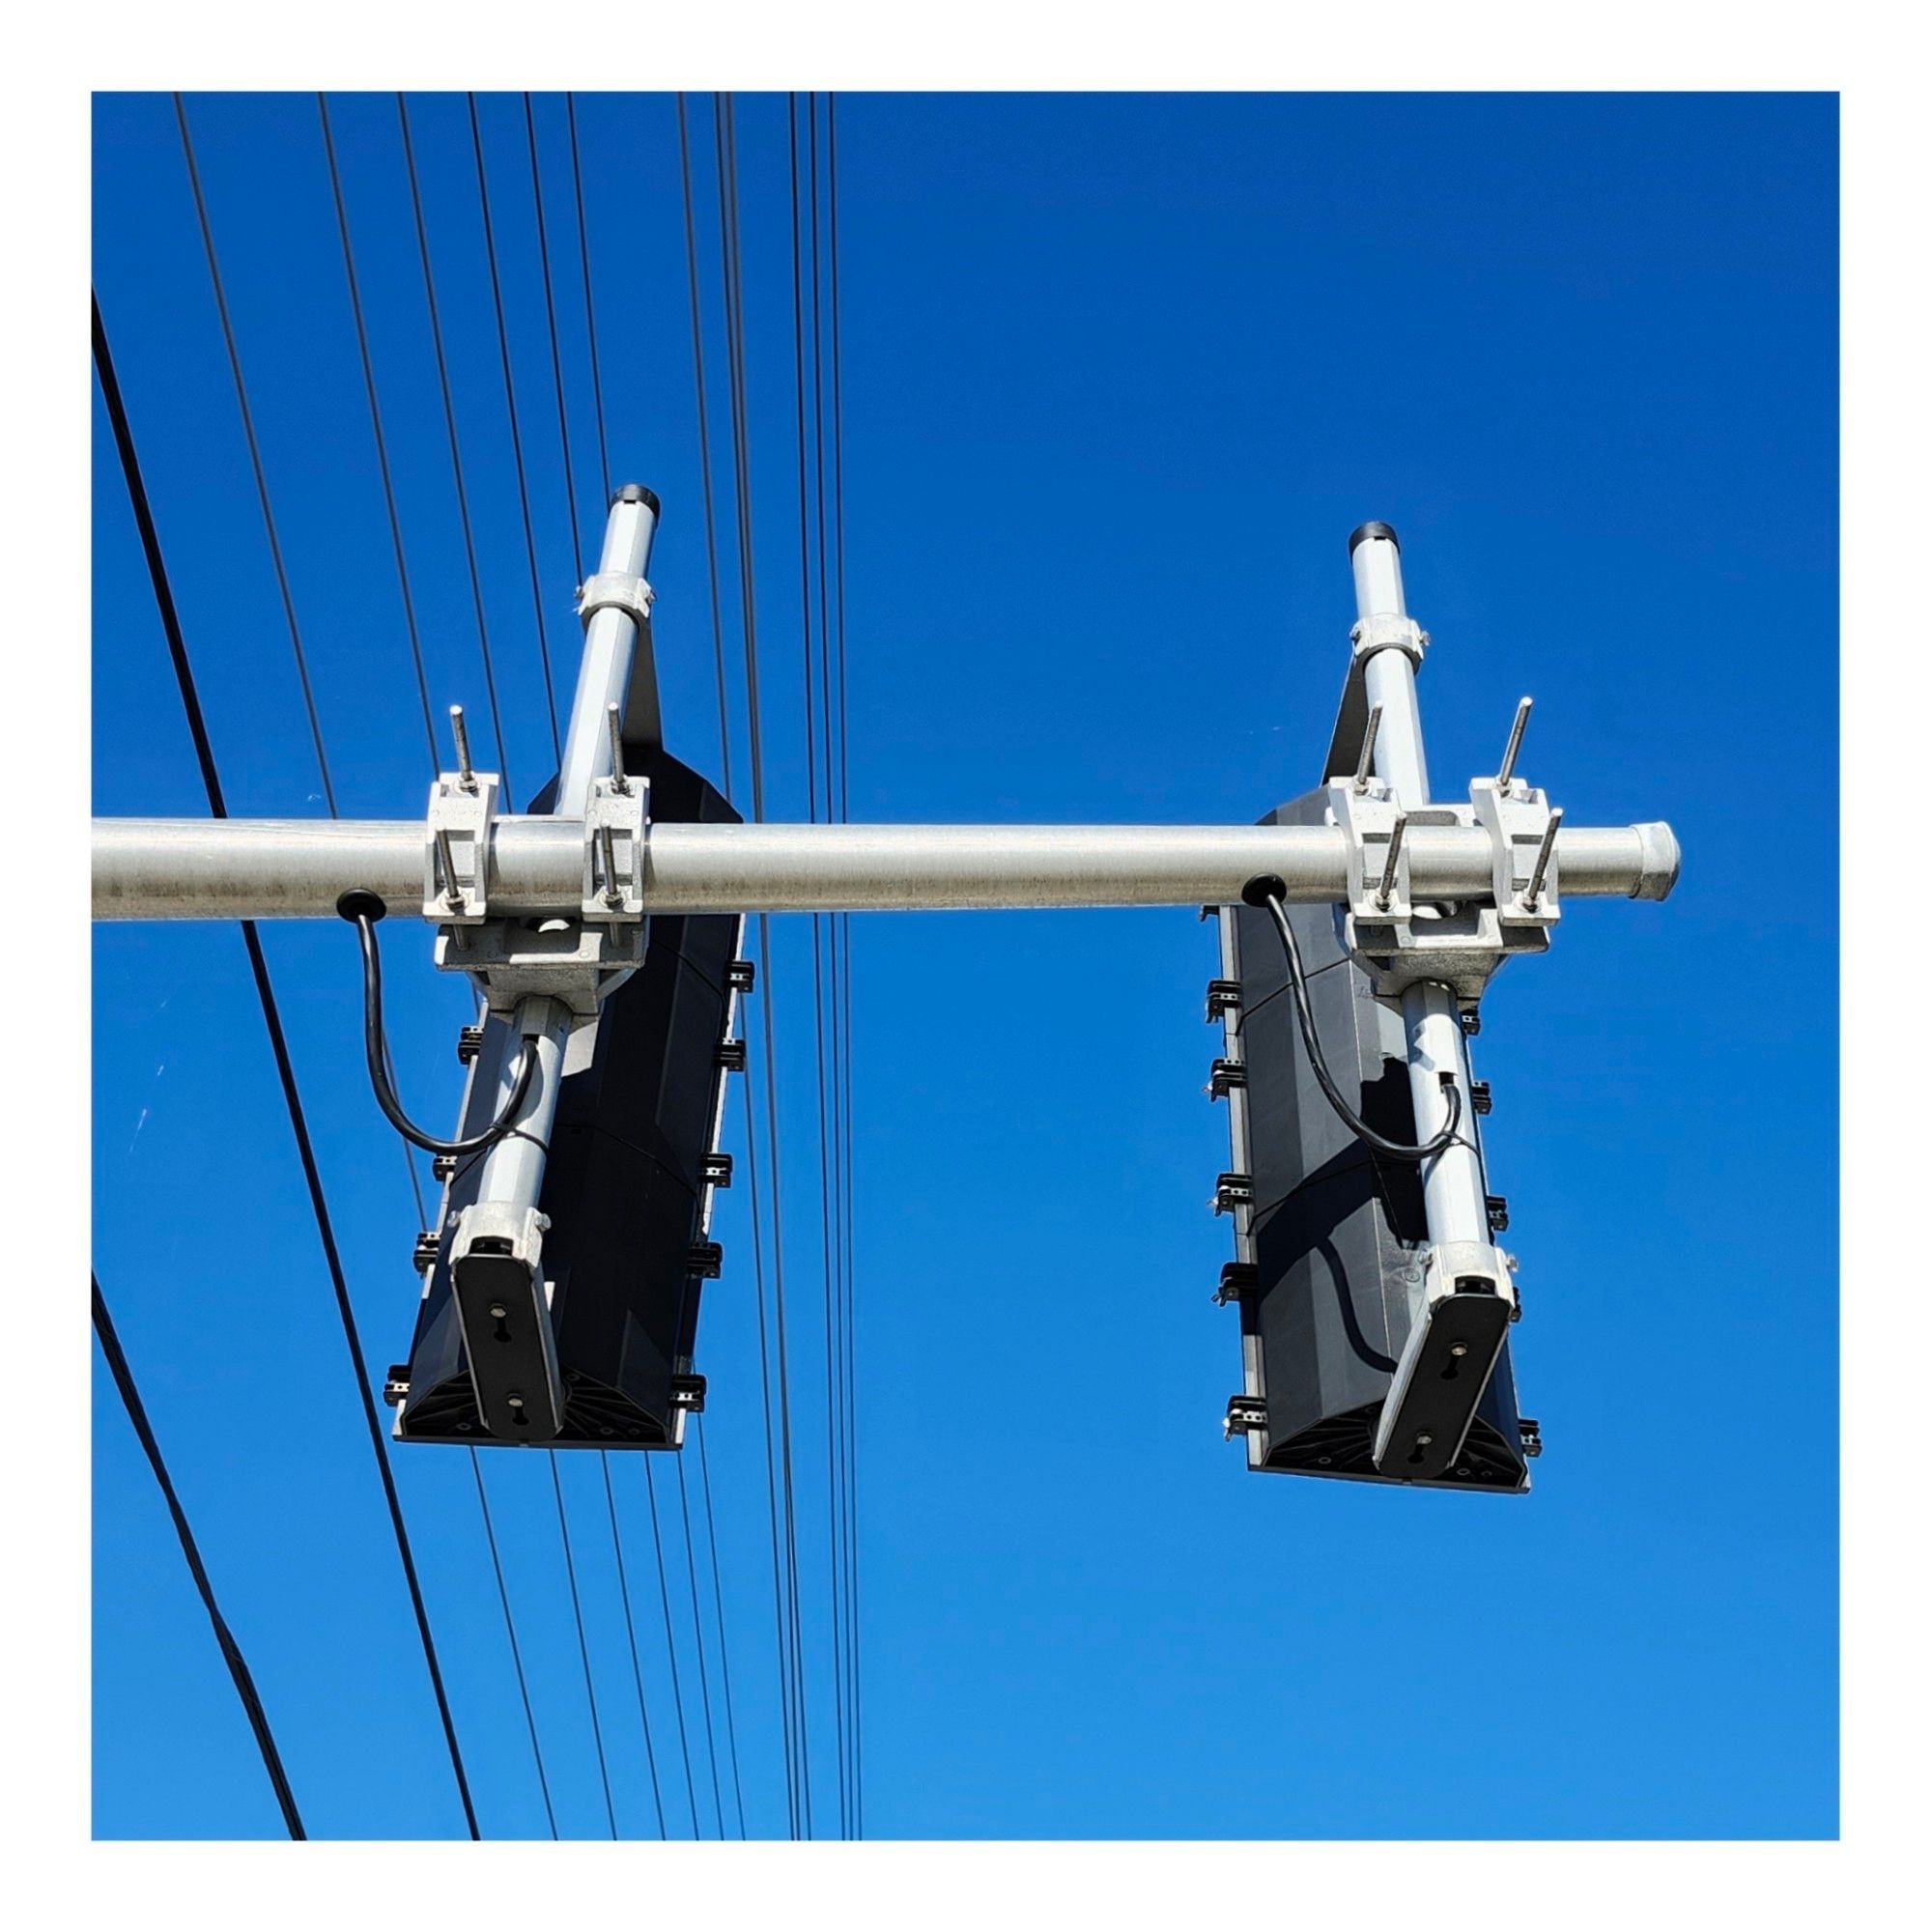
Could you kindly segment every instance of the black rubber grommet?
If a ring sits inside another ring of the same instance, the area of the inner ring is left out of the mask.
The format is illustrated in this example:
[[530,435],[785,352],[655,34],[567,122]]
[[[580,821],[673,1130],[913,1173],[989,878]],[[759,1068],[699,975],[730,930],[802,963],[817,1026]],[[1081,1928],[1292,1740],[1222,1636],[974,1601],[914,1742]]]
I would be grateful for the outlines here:
[[1241,897],[1243,903],[1252,908],[1263,908],[1271,899],[1286,899],[1286,883],[1278,875],[1257,875],[1242,887]]
[[661,504],[656,493],[645,486],[633,483],[621,486],[614,500],[621,503],[643,503],[656,515],[661,516]]
[[337,899],[335,909],[339,917],[350,923],[355,923],[365,917],[373,923],[383,919],[387,911],[386,903],[377,893],[363,889],[352,889],[342,894]]
[[1390,525],[1377,521],[1371,521],[1363,524],[1352,532],[1349,540],[1349,552],[1350,558],[1356,548],[1364,541],[1372,538],[1389,541],[1399,550],[1399,540],[1396,532]]

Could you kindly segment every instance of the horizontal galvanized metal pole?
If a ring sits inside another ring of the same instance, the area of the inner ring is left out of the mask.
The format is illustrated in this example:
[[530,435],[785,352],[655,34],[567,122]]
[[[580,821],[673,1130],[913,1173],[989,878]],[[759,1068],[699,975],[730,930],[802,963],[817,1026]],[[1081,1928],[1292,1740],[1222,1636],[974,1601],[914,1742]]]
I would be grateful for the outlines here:
[[[1232,827],[754,824],[704,825],[651,824],[646,839],[645,906],[663,913],[1061,908],[1229,903],[1256,875],[1278,875],[1292,900],[1338,902],[1346,897],[1344,834],[1332,827]],[[422,821],[104,819],[94,821],[93,915],[99,921],[330,917],[343,891],[376,891],[397,916],[421,916],[427,838]],[[582,908],[583,832],[578,820],[512,815],[496,821],[490,850],[489,905],[492,917],[572,913]],[[1563,895],[1661,898],[1676,882],[1679,847],[1664,824],[1619,828],[1562,827],[1556,843]],[[1482,900],[1491,896],[1491,842],[1482,830],[1417,826],[1406,835],[1416,900]]]

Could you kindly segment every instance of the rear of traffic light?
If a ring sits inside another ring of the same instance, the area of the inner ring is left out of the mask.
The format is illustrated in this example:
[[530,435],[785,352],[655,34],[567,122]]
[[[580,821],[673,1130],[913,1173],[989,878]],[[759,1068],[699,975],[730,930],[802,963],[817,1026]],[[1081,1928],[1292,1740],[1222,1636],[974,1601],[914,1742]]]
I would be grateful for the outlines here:
[[[540,1200],[553,1359],[541,1359],[541,1339],[510,1299],[490,1302],[488,1284],[457,1283],[434,1236],[417,1252],[427,1275],[409,1363],[389,1379],[399,1440],[610,1448],[678,1447],[686,1414],[703,1406],[704,1383],[694,1363],[701,1283],[718,1274],[723,1255],[709,1237],[713,1193],[730,1181],[730,1161],[719,1149],[726,1072],[744,1062],[731,1033],[737,994],[750,985],[751,966],[737,957],[743,920],[729,914],[650,919],[642,966],[605,999],[595,1022],[571,1036]],[[709,782],[653,744],[625,738],[625,768],[648,781],[651,817],[678,823],[738,822],[738,814]],[[463,1132],[490,1118],[501,1057],[516,1050],[510,1029],[493,1017],[465,1036],[469,1066]],[[480,1411],[465,1333],[481,1349],[529,1353],[503,1381],[531,1392],[505,1416]],[[447,1170],[439,1228],[446,1228],[471,1198],[480,1156],[439,1164]]]
[[[1229,1405],[1228,1430],[1245,1435],[1249,1469],[1492,1491],[1524,1491],[1536,1432],[1519,1417],[1506,1334],[1485,1332],[1475,1297],[1455,1297],[1469,1333],[1441,1324],[1399,1397],[1435,1442],[1376,1465],[1376,1436],[1423,1297],[1429,1235],[1418,1168],[1370,1150],[1338,1117],[1315,1079],[1296,1022],[1283,946],[1267,910],[1239,904],[1219,909],[1220,975],[1209,989],[1207,1017],[1225,1030],[1211,1090],[1228,1103],[1233,1155],[1214,1204],[1234,1220],[1236,1259],[1223,1273],[1221,1297],[1240,1310],[1244,1390]],[[1369,1126],[1392,1141],[1411,1143],[1416,1135],[1402,1012],[1374,995],[1369,973],[1347,951],[1340,906],[1292,904],[1285,908],[1301,948],[1315,1025],[1330,1071]],[[1278,809],[1264,824],[1323,824],[1328,795],[1320,789]],[[1468,1404],[1469,1383],[1493,1350],[1493,1368],[1476,1404]],[[1442,1416],[1441,1434],[1425,1426],[1432,1411]]]

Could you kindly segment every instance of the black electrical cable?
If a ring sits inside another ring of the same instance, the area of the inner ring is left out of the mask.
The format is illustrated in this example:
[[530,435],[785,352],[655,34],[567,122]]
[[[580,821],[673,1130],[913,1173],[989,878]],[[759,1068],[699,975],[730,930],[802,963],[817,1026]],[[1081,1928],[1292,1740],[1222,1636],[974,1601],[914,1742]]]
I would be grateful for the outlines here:
[[[734,110],[729,95],[713,95],[721,252],[738,542],[739,587],[745,656],[753,821],[764,819],[761,709],[758,693],[754,585],[741,269],[738,243]],[[809,1783],[804,1747],[804,1687],[795,1615],[786,1617],[784,1580],[787,1570],[780,1551],[780,1509],[765,1308],[760,1177],[755,1124],[747,1122],[761,1384],[766,1423],[767,1480],[771,1512],[774,1593],[781,1662],[781,1707],[784,1732],[787,1797],[791,1833],[809,1835]],[[783,1501],[785,1539],[793,1553],[789,1572],[795,1580],[795,1543],[788,1452],[788,1406],[783,1353],[781,1251],[774,1201],[773,1231],[779,1338],[780,1412],[786,1417]],[[772,1042],[768,918],[758,915],[760,981],[765,1026],[768,1084]]]
[[106,1363],[135,1433],[160,1489],[192,1577],[249,1722],[291,1839],[303,1840],[307,1837],[268,1716],[242,1653],[221,1615],[199,1548],[177,1493],[97,1278],[91,1274],[93,1323]]
[[739,1839],[746,1837],[742,1783],[739,1762],[719,1557],[705,1435],[699,1417],[693,1417],[698,1455],[699,1480],[706,1524],[724,1715]]
[[519,1052],[513,1090],[495,1121],[479,1134],[447,1141],[429,1134],[407,1119],[388,1078],[383,1027],[380,948],[375,929],[375,895],[351,892],[338,900],[338,913],[356,927],[362,964],[365,1049],[370,1081],[377,1103],[392,1126],[410,1143],[435,1155],[461,1156],[484,1151],[513,1132],[536,1071],[537,1057],[532,1041],[525,1037]]
[[266,479],[266,475],[215,251],[212,228],[190,137],[183,97],[178,91],[172,98],[189,183],[267,536],[317,759],[324,797],[331,819],[338,814],[316,703]]
[[1431,1160],[1460,1140],[1462,1100],[1459,1083],[1444,1081],[1448,1096],[1448,1117],[1442,1127],[1426,1142],[1413,1146],[1389,1140],[1368,1125],[1348,1102],[1330,1073],[1319,1042],[1306,987],[1306,974],[1297,942],[1277,881],[1251,880],[1243,895],[1248,904],[1261,904],[1270,913],[1285,948],[1292,1001],[1299,1029],[1317,1081],[1334,1112],[1360,1141],[1390,1158],[1409,1162]]
[[716,534],[713,483],[704,374],[695,214],[685,98],[681,92],[675,97],[681,176],[694,358],[694,379],[713,636],[723,788],[727,797],[732,791],[729,726],[724,675],[722,607]]
[[564,1501],[557,1469],[555,1450],[550,1450],[549,1459],[569,1592],[578,1639],[594,1743],[611,1837],[614,1840],[619,1837],[598,1709]]
[[689,1740],[676,1652],[667,1573],[664,1566],[661,1528],[655,1495],[653,1463],[646,1454],[643,1464],[663,1617],[680,1747],[694,1838],[701,1838],[696,1801],[696,1786],[692,1768]]
[[599,1451],[605,1492],[640,1722],[660,1840],[667,1837],[661,1783],[645,1702],[641,1669],[621,1539],[607,1451]]
[[426,674],[383,429],[381,418],[375,376],[352,246],[347,211],[325,93],[318,92],[317,99],[325,156],[338,226],[346,281],[362,371],[376,454],[411,653],[433,771],[437,762],[436,738]]
[[396,95],[402,147],[421,267],[461,529],[463,535],[487,697],[500,768],[504,810],[512,810],[506,741],[501,720],[478,561],[456,425],[454,406],[434,283],[429,245],[405,94]]
[[695,1542],[693,1534],[685,1463],[681,1454],[676,1463],[682,1521],[684,1532],[687,1576],[694,1627],[701,1708],[704,1719],[708,1766],[720,1839],[726,1835],[720,1782],[717,1743],[704,1652],[702,1622],[699,1608]]
[[[371,1448],[376,1462],[469,1836],[481,1836],[412,1553],[372,1394],[370,1377],[272,985],[254,922],[240,923],[355,1375]],[[94,358],[185,716],[213,816],[226,818],[225,803],[172,589],[97,299],[91,310]]]
[[[864,1837],[863,1725],[858,1548],[858,1483],[853,1204],[851,955],[849,914],[835,917],[839,1009],[840,1153],[842,1187],[840,1217],[846,1403],[845,1486],[849,1678],[852,1710],[852,1776],[855,1834]],[[838,706],[838,818],[849,820],[848,710],[845,629],[840,299],[836,94],[826,96],[829,332],[832,391],[833,541]]]
[[540,265],[545,302],[563,469],[563,480],[570,523],[573,555],[580,580],[583,575],[582,547],[572,459],[541,185],[538,149],[531,96],[525,91],[523,97]]
[[559,1836],[520,1645],[508,1599],[505,1580],[478,1455],[472,1444],[469,1453],[496,1581],[497,1586],[518,1688],[531,1746],[551,1839],[556,1840]]
[[554,754],[561,765],[560,738],[543,594],[535,551],[526,471],[514,384],[476,99],[472,91],[467,96],[482,223],[525,540],[535,630],[541,659]]
[[607,504],[611,497],[611,477],[594,314],[594,307],[574,93],[566,93],[565,100],[571,160],[577,234],[583,293],[590,371],[603,492]]
[[[847,1712],[843,1674],[842,1586],[837,1481],[838,1466],[834,1274],[831,1253],[832,1232],[828,1072],[822,919],[811,915],[814,1057],[817,1094],[817,1154],[826,1347],[825,1368],[828,1530],[832,1548],[829,1570],[831,1606],[835,1763],[839,1836],[849,1836]],[[811,500],[808,478],[812,439],[808,436],[797,95],[787,94],[787,112],[801,613],[809,817],[817,818],[816,752],[820,710],[824,711],[829,738],[829,691],[821,706],[814,697],[824,680],[814,681],[811,551]],[[831,783],[827,766],[826,788],[828,819]],[[820,458],[819,503],[822,512],[822,466]]]

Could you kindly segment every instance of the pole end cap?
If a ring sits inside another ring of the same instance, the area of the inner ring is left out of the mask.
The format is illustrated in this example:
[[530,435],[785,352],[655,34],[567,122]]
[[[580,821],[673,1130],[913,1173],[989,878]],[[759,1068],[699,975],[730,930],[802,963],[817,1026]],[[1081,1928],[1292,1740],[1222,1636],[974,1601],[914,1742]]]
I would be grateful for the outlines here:
[[1630,894],[1631,898],[1659,901],[1667,897],[1678,881],[1681,868],[1681,847],[1670,826],[1663,822],[1648,822],[1633,827],[1640,842],[1639,871]]
[[655,492],[643,485],[628,482],[619,489],[613,500],[617,503],[641,503],[649,509],[654,517],[661,516],[661,502]]
[[1388,541],[1399,550],[1399,539],[1393,526],[1380,521],[1369,521],[1358,526],[1351,534],[1349,540],[1349,553],[1351,557],[1357,547],[1366,540],[1377,539]]

